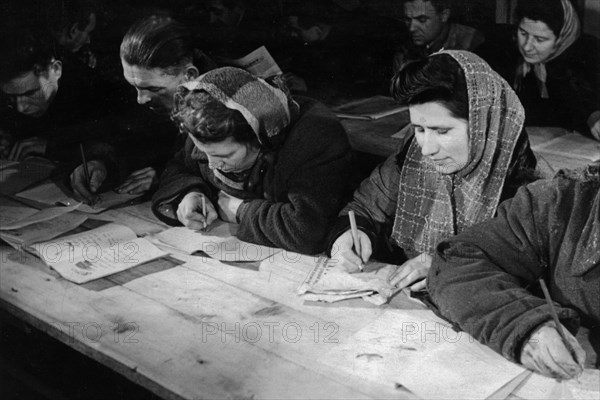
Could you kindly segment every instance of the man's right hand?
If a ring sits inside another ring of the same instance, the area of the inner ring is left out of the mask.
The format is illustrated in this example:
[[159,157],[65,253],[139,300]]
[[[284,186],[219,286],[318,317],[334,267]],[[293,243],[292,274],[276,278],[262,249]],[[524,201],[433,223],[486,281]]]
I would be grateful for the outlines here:
[[358,236],[361,250],[361,254],[357,255],[353,249],[354,244],[351,230],[348,230],[341,235],[340,235],[334,243],[331,250],[331,259],[328,264],[337,270],[344,271],[351,273],[359,272],[361,270],[359,266],[367,262],[372,254],[372,247],[370,239],[367,234],[360,230],[358,230]]
[[525,367],[548,377],[562,379],[570,379],[578,377],[583,371],[586,356],[585,352],[577,340],[564,326],[563,330],[567,339],[574,350],[574,354],[571,354],[555,327],[554,322],[551,321],[542,325],[532,333],[523,346],[521,353],[521,362]]
[[218,218],[218,214],[212,203],[206,198],[205,198],[206,216],[202,212],[202,197],[205,197],[202,193],[196,192],[189,192],[182,200],[179,204],[177,211],[177,217],[182,224],[192,230],[200,230],[208,226]]
[[89,183],[87,180],[83,164],[74,169],[70,176],[71,186],[75,194],[79,196],[88,203],[94,203],[97,197],[96,192],[100,187],[106,178],[107,176],[107,169],[103,161],[93,160],[87,162],[87,165],[90,177]]

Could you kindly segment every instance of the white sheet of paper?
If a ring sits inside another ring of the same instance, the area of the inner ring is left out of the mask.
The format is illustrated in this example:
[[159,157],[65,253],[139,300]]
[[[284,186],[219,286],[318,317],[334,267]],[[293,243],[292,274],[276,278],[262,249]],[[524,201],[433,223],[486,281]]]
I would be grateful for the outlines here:
[[399,383],[423,399],[486,399],[510,382],[519,377],[526,369],[508,361],[464,332],[457,333],[444,321],[428,310],[389,310],[373,322],[355,334],[349,340],[322,356],[319,361],[327,365],[341,366],[350,375],[356,375],[379,383],[393,386]]
[[0,230],[20,220],[27,218],[32,215],[39,211],[32,207],[27,206],[13,200],[7,197],[0,196]]
[[167,254],[143,238],[137,238],[134,232],[129,228],[118,224],[111,223],[86,232],[36,244],[32,246],[40,257],[63,277],[76,283],[83,283],[122,271],[163,256]]
[[[80,203],[62,189],[55,183],[55,182],[49,181],[17,194],[18,197],[35,201],[40,203],[52,205],[62,204],[67,206],[71,206]],[[101,200],[92,206],[86,204],[82,204],[78,207],[78,211],[86,213],[96,214],[114,206],[126,203],[140,196],[141,195],[120,194],[113,191],[108,191],[99,195]]]
[[245,70],[257,76],[264,78],[270,77],[270,76],[282,74],[282,71],[265,46],[262,46],[241,58],[233,60],[227,60],[227,63]]
[[202,251],[210,257],[218,260],[231,262],[254,261],[261,261],[271,256],[280,251],[279,249],[245,242],[240,240],[234,236],[235,232],[235,225],[221,222],[211,225],[210,230],[205,232],[192,230],[185,227],[179,227],[171,228],[162,232],[158,233],[155,237],[167,245],[189,254],[199,251]]
[[532,147],[532,150],[545,154],[550,154],[588,161],[591,162],[600,160],[600,142],[577,133],[570,133],[538,144]]
[[[0,226],[0,230],[13,230],[22,228],[26,226],[53,219],[77,209],[82,203],[76,203],[76,205],[64,207],[53,207],[40,210],[39,211],[34,209],[34,213],[15,220],[11,222],[4,223],[2,215],[0,219],[3,222]],[[3,207],[0,207],[0,215],[5,213]]]
[[0,231],[0,237],[17,249],[22,246],[27,246],[42,241],[47,241],[72,230],[79,226],[87,219],[86,215],[79,213],[66,213],[52,219],[36,223],[14,230],[6,230]]

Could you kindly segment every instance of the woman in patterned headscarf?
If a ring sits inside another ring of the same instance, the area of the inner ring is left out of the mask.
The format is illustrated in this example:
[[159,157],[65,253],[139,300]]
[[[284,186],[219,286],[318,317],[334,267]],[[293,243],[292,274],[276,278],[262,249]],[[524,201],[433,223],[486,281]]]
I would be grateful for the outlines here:
[[444,51],[407,65],[395,75],[392,85],[393,96],[398,100],[408,105],[415,134],[399,153],[392,156],[373,171],[354,194],[354,198],[342,212],[342,216],[352,210],[356,213],[359,230],[359,250],[355,252],[346,217],[340,218],[332,236],[330,250],[336,266],[350,272],[356,272],[372,255],[380,260],[402,265],[389,280],[400,287],[423,288],[424,282],[414,282],[425,277],[431,263],[431,255],[440,241],[494,215],[500,201],[513,196],[519,186],[527,181],[536,164],[523,128],[524,111],[516,95],[509,85],[479,57],[466,51]]
[[307,98],[292,99],[281,80],[276,77],[272,83],[256,77],[241,69],[226,67],[208,72],[197,79],[181,85],[175,97],[173,118],[186,138],[186,144],[169,164],[161,177],[160,186],[153,199],[152,209],[160,219],[172,225],[184,225],[192,229],[200,229],[209,225],[219,217],[227,222],[238,223],[237,236],[243,241],[310,254],[322,252],[325,246],[324,239],[343,204],[342,200],[348,192],[352,153],[345,131],[335,116],[323,105]]
[[[598,74],[599,56],[599,41],[592,37],[580,35],[580,21],[570,0],[526,0],[518,3],[515,13],[517,24],[516,43],[509,40],[499,45],[491,44],[488,50],[489,56],[482,50],[481,55],[513,86],[526,111],[526,126],[558,126],[600,139],[600,78]],[[510,42],[511,50],[502,51]]]

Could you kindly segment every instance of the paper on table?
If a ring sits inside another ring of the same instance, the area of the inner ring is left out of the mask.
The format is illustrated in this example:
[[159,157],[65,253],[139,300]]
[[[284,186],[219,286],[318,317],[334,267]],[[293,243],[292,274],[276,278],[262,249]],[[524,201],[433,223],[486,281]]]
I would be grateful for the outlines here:
[[334,112],[339,118],[375,120],[407,110],[406,106],[400,105],[392,98],[384,96],[374,96],[367,98],[357,100],[334,108]]
[[535,152],[539,152],[572,158],[586,160],[591,162],[600,160],[600,142],[597,141],[577,133],[570,133],[545,142],[540,143],[531,147]]
[[341,368],[350,375],[359,376],[381,384],[393,386],[399,384],[404,386],[417,395],[426,399],[486,399],[510,382],[518,378],[526,369],[508,361],[477,341],[465,332],[455,332],[447,322],[437,317],[430,310],[389,310],[343,343],[324,355],[319,361],[325,364]]
[[563,381],[558,381],[554,379],[545,377],[539,374],[535,373],[518,389],[515,391],[514,395],[523,399],[578,399],[600,399],[600,370],[586,369],[578,379],[574,379]]
[[378,305],[385,304],[397,289],[390,284],[387,279],[398,266],[379,263],[367,263],[363,272],[352,274],[334,269],[326,257],[320,257],[313,268],[296,292],[306,300],[332,302],[344,300],[351,298],[361,297],[365,300]]
[[115,223],[111,223],[95,229],[85,232],[35,244],[31,246],[40,257],[63,277],[76,283],[83,283],[122,271],[155,259],[167,255],[145,239],[136,237],[135,233],[129,228]]
[[[34,210],[34,213],[10,222],[0,224],[0,230],[13,230],[22,228],[26,226],[53,219],[77,209],[82,203],[77,203],[71,206],[61,207],[53,207],[40,210]],[[0,206],[0,213],[4,213],[4,210]],[[0,220],[2,220],[1,216]]]
[[201,251],[210,257],[218,260],[231,262],[254,261],[261,261],[277,253],[280,249],[245,242],[240,240],[234,236],[236,229],[234,225],[223,222],[219,222],[210,226],[208,231],[205,232],[192,230],[185,227],[179,227],[171,228],[162,232],[158,233],[155,237],[167,245],[175,248],[189,254]]
[[[52,205],[62,204],[68,206],[70,206],[78,203],[66,189],[62,188],[54,181],[49,181],[19,193],[15,196],[26,199],[35,201],[40,203]],[[101,200],[92,206],[85,204],[81,204],[77,210],[81,212],[94,214],[99,213],[111,207],[126,203],[140,196],[141,195],[120,194],[113,191],[108,191],[99,195]]]
[[244,57],[237,59],[230,59],[224,60],[225,63],[245,70],[257,76],[264,78],[270,77],[270,76],[282,74],[282,71],[265,46],[261,46]]
[[30,207],[4,196],[0,196],[0,230],[9,225],[15,222],[26,218],[38,212],[38,210],[34,208]]
[[79,213],[66,213],[52,219],[36,223],[14,230],[6,230],[0,231],[0,238],[4,240],[12,246],[16,248],[24,247],[40,241],[46,241],[68,232],[74,229],[83,223],[87,219],[86,215]]

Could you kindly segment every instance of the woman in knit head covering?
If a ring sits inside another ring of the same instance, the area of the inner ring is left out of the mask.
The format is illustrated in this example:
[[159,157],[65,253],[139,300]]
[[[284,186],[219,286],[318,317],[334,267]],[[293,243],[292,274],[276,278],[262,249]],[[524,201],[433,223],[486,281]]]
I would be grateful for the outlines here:
[[[351,233],[347,229],[347,218],[341,217],[332,236],[331,254],[339,268],[354,272],[373,255],[380,260],[402,265],[390,279],[397,287],[405,287],[426,276],[435,246],[442,240],[493,216],[500,201],[515,194],[517,187],[527,179],[525,171],[533,171],[536,163],[523,130],[524,111],[514,92],[507,83],[476,55],[465,51],[443,51],[420,61],[408,64],[393,78],[392,89],[394,97],[402,103],[408,104],[414,135],[398,154],[392,156],[373,171],[370,177],[364,181],[342,213],[355,210],[359,229],[360,255],[353,250]],[[424,282],[412,285],[413,289],[423,288]]]
[[[322,104],[306,99],[293,99],[279,78],[274,78],[273,85],[241,69],[226,67],[207,72],[197,80],[181,85],[175,97],[173,118],[187,138],[184,148],[176,155],[161,178],[160,187],[153,200],[153,210],[160,219],[173,225],[182,224],[192,229],[200,229],[220,218],[228,222],[239,223],[237,236],[244,241],[306,253],[317,253],[324,250],[324,238],[341,207],[351,169],[351,156],[349,143],[342,125]],[[202,213],[201,202],[205,202],[206,214]]]

